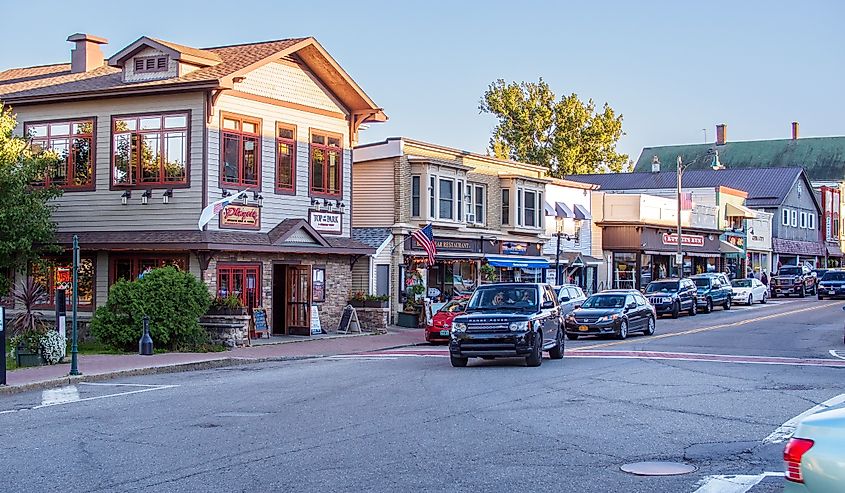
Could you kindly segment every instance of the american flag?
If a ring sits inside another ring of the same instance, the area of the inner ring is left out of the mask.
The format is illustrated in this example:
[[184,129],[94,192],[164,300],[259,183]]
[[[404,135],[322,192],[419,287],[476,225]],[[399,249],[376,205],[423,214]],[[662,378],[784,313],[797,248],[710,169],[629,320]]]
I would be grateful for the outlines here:
[[422,248],[427,252],[429,265],[435,264],[436,247],[434,242],[432,225],[429,223],[424,227],[414,231],[411,235]]
[[681,192],[681,210],[692,210],[692,192]]

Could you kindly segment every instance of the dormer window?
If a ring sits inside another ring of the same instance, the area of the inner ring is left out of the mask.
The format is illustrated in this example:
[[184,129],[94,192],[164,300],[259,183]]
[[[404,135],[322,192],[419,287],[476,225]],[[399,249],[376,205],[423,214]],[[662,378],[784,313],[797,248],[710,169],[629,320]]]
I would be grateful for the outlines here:
[[168,70],[168,56],[153,56],[151,57],[136,57],[134,60],[134,69],[135,73],[142,73],[163,72]]

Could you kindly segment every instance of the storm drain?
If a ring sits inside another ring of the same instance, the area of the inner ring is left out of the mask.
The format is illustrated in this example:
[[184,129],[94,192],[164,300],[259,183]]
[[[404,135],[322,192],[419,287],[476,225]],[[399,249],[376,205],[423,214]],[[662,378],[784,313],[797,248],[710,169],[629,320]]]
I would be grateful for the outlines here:
[[696,471],[696,467],[685,463],[657,461],[651,462],[641,462],[625,464],[619,467],[623,472],[643,476],[663,476],[687,474]]

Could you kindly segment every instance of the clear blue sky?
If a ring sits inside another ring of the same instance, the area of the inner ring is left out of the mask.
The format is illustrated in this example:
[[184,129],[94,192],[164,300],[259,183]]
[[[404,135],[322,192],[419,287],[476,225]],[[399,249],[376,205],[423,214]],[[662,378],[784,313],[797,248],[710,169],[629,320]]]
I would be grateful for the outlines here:
[[44,0],[9,2],[1,8],[5,18],[0,33],[0,69],[67,61],[71,46],[64,38],[77,31],[108,37],[107,57],[143,34],[197,47],[314,35],[390,117],[389,123],[373,125],[362,134],[362,143],[400,135],[483,153],[495,120],[477,111],[480,96],[493,79],[534,80],[542,76],[558,94],[571,92],[610,105],[623,114],[625,135],[618,146],[635,160],[643,146],[696,142],[713,139],[715,123],[726,122],[729,140],[788,138],[791,120],[800,120],[802,136],[845,135],[845,65],[842,53],[845,42],[845,1],[630,1],[622,2],[448,1],[400,2],[392,1],[284,2],[147,0],[127,9],[122,2],[90,0],[83,2]]

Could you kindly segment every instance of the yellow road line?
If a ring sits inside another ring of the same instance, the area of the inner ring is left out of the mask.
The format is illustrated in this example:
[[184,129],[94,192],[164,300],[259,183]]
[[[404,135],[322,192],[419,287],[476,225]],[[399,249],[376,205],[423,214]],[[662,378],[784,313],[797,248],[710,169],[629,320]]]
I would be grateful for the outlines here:
[[772,314],[745,320],[689,330],[680,332],[663,334],[644,338],[630,339],[613,342],[590,345],[571,349],[573,351],[601,348],[620,345],[630,343],[644,343],[670,337],[674,337],[693,334],[725,328],[729,327],[733,327],[750,323],[762,321],[783,316],[795,314],[827,307],[835,303],[833,300],[823,305],[816,305],[809,307],[783,312]]

